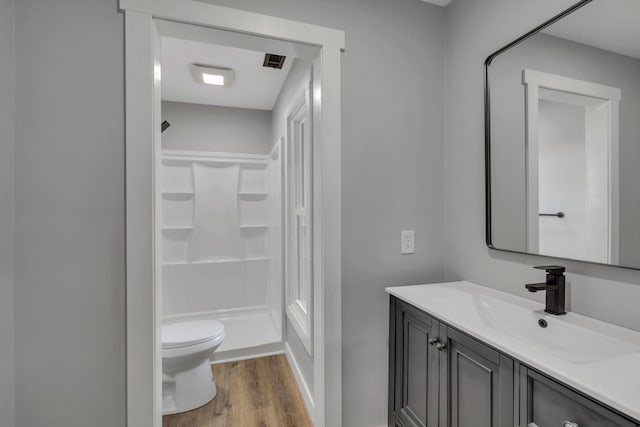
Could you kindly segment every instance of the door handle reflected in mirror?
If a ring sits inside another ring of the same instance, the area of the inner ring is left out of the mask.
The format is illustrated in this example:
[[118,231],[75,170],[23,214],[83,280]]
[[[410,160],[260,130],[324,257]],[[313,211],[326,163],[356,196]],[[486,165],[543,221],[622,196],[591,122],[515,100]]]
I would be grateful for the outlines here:
[[555,213],[540,213],[538,214],[539,216],[552,217],[564,218],[565,216],[564,212],[559,212]]
[[562,427],[580,427],[578,423],[568,421],[564,421]]

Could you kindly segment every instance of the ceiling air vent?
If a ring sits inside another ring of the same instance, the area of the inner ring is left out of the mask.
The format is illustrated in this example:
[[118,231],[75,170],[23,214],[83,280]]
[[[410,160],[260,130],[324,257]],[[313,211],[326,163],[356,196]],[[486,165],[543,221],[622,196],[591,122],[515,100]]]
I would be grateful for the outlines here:
[[275,54],[271,54],[267,53],[264,60],[263,65],[265,67],[273,68],[278,69],[282,69],[283,66],[286,58],[286,56],[277,55]]

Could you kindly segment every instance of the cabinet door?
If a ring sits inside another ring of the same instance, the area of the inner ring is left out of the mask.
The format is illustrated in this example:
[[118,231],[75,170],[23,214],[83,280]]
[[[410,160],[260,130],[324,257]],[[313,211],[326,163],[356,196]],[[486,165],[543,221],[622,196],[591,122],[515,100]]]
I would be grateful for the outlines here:
[[516,421],[514,415],[514,365],[513,360],[470,337],[452,328],[441,325],[440,330],[440,341],[447,344],[441,351],[441,376],[440,427],[512,427]]
[[392,297],[391,301],[390,330],[390,355],[389,426],[418,427],[437,427],[438,377],[438,355],[433,346],[429,344],[429,340],[433,338],[438,329],[438,323],[425,313],[397,299]]
[[520,370],[521,422],[521,427],[537,427],[575,425],[582,427],[634,427],[635,424],[606,408],[552,380],[528,368],[522,366]]

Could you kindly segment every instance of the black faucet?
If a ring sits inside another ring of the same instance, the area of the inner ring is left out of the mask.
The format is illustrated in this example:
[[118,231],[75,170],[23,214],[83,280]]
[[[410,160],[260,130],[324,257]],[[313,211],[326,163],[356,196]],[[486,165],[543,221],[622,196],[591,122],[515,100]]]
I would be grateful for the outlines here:
[[561,266],[539,266],[533,268],[544,270],[546,271],[546,282],[542,283],[526,284],[525,287],[530,292],[546,291],[546,303],[545,312],[556,315],[565,315],[565,275],[564,277],[565,268]]

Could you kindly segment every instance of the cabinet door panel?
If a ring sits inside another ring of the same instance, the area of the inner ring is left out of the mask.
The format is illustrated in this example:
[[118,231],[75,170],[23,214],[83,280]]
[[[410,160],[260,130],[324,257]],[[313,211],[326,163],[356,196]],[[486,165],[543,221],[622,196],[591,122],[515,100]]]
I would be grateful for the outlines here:
[[[443,355],[448,365],[448,381],[446,387],[443,387],[443,399],[445,408],[441,406],[441,426],[462,427],[505,427],[513,425],[514,416],[513,411],[514,403],[513,398],[513,361],[507,357],[471,338],[451,328],[446,328],[448,350]],[[444,409],[449,418],[442,416]]]
[[550,379],[530,369],[523,367],[521,371],[521,409],[522,425],[528,427],[562,426],[565,421],[576,423],[581,427],[635,427],[633,423],[577,393]]
[[404,321],[404,333],[406,337],[404,344],[404,351],[405,357],[403,370],[404,382],[402,409],[410,413],[412,417],[418,419],[420,425],[427,426],[427,412],[429,352],[429,346],[428,341],[430,334],[427,328],[409,315],[406,315]]
[[390,372],[389,405],[389,425],[399,424],[408,427],[437,427],[437,385],[438,356],[429,343],[437,324],[430,316],[399,300],[391,298],[392,321],[390,343]]
[[476,358],[471,358],[467,352],[456,348],[454,357],[452,361],[452,393],[455,397],[452,401],[452,426],[466,426],[491,427],[492,413],[492,391],[494,379],[493,375],[494,367],[485,366]]

